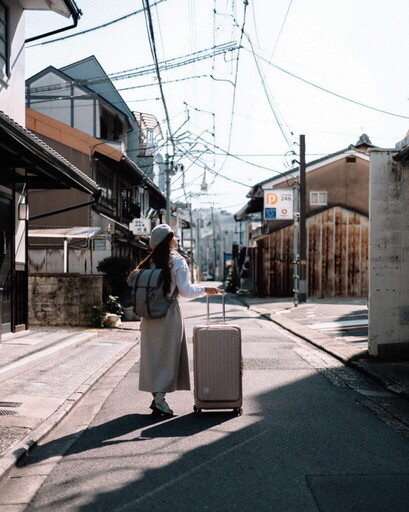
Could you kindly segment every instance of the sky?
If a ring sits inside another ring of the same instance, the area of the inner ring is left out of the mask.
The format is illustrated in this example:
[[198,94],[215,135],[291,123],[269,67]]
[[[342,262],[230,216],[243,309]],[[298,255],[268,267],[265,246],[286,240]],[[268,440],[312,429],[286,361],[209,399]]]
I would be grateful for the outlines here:
[[[156,52],[158,61],[180,58],[194,60],[203,49],[208,56],[212,48],[229,43],[239,49],[171,69],[160,70],[165,103],[162,99],[156,73],[112,80],[132,111],[154,114],[161,124],[164,139],[158,142],[162,153],[174,154],[174,162],[184,166],[172,176],[172,200],[189,203],[195,208],[212,206],[236,213],[248,200],[246,195],[252,185],[288,170],[299,157],[299,135],[305,135],[307,162],[342,149],[357,142],[361,134],[366,133],[378,147],[392,147],[405,136],[409,128],[409,48],[406,24],[401,22],[409,13],[409,3],[404,0],[249,0],[247,4],[242,0],[155,0],[149,0]],[[26,45],[26,78],[51,65],[58,68],[94,54],[108,75],[153,64],[142,0],[75,0],[83,13],[77,28]],[[29,37],[72,22],[50,12],[27,12],[25,34]],[[136,12],[122,20],[101,28],[96,27]]]

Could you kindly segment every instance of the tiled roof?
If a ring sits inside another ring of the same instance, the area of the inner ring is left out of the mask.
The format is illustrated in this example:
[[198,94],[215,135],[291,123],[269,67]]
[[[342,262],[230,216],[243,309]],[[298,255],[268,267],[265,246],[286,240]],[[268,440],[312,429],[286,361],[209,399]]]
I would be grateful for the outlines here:
[[87,189],[87,192],[93,193],[97,192],[98,188],[96,182],[76,167],[34,134],[20,125],[0,110],[0,130],[3,130],[16,140],[17,140],[25,147],[34,153],[37,157],[41,157],[46,163],[53,166],[66,175],[73,181],[80,185],[80,189]]

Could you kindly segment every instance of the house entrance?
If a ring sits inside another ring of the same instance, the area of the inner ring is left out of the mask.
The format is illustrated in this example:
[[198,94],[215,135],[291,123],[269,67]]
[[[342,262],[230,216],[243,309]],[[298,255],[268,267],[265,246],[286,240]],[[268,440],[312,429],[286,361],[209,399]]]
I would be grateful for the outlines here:
[[3,288],[2,297],[1,325],[3,333],[11,332],[11,305],[12,279],[13,270],[12,262],[13,246],[12,219],[12,202],[11,198],[0,195],[0,288]]

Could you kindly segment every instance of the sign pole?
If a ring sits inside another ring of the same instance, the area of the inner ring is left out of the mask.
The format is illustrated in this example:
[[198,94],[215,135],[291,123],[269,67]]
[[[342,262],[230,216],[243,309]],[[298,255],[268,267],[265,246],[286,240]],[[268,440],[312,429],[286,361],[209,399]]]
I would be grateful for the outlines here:
[[306,219],[306,182],[305,143],[305,135],[300,135],[300,270],[299,293],[299,302],[306,302],[307,296],[307,282],[306,278],[307,270],[307,242]]
[[299,237],[299,191],[298,186],[293,187],[294,195],[294,215],[293,234],[294,238],[293,243],[293,283],[294,305],[297,306],[299,302]]

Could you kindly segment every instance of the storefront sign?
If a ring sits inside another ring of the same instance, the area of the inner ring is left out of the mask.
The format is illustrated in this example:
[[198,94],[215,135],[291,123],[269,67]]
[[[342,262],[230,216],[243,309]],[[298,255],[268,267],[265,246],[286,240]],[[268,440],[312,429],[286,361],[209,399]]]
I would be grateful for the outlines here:
[[130,224],[129,223],[129,228],[132,233],[137,236],[149,236],[151,231],[151,221],[150,219],[138,218],[134,218]]

